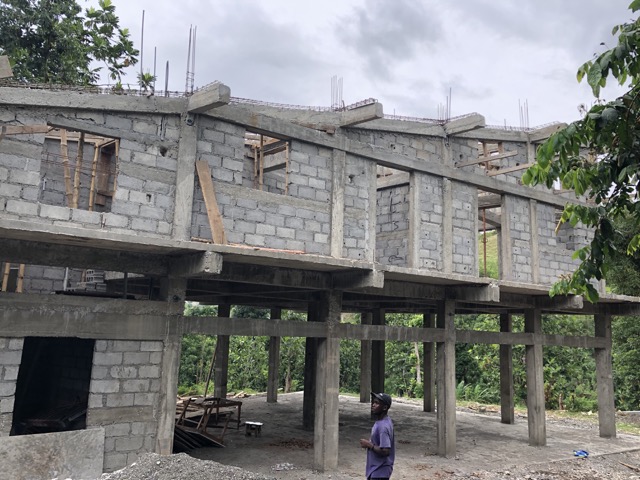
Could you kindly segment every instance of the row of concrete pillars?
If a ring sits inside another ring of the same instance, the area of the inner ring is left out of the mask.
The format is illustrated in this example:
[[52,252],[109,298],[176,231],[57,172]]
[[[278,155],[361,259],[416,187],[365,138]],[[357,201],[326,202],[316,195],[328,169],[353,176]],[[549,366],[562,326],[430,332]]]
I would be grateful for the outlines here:
[[[338,406],[340,363],[339,338],[330,336],[323,338],[307,337],[306,342],[302,422],[304,428],[314,431],[314,464],[317,469],[323,471],[337,468],[339,447],[338,428]],[[444,330],[444,342],[423,343],[423,364],[424,412],[436,412],[437,454],[449,458],[456,455],[455,342],[455,303],[452,299],[438,302],[436,315],[425,312],[423,326],[427,328],[438,328]],[[525,347],[529,444],[533,446],[546,445],[545,407],[543,368],[542,318],[540,310],[528,308],[525,312],[525,333],[532,333],[535,341]],[[606,348],[595,348],[600,428],[600,437],[615,437],[615,412],[613,392],[611,349],[611,325],[609,316],[595,315],[596,336],[608,339]],[[384,392],[385,368],[385,342],[381,340],[361,340],[360,402],[370,402],[370,391]],[[512,344],[500,344],[501,423],[514,424],[514,402]],[[309,304],[308,322],[326,322],[331,333],[331,326],[340,323],[342,294],[338,290],[319,293],[317,299]],[[214,373],[214,396],[226,398],[229,354],[229,336],[219,334]],[[271,336],[269,346],[269,364],[267,402],[277,402],[280,338]],[[362,325],[385,325],[385,312],[379,309],[362,314],[361,321]],[[500,331],[506,333],[512,332],[511,314],[501,314],[500,319]],[[230,305],[218,305],[218,317],[230,317]],[[272,308],[271,320],[281,319],[281,308]]]

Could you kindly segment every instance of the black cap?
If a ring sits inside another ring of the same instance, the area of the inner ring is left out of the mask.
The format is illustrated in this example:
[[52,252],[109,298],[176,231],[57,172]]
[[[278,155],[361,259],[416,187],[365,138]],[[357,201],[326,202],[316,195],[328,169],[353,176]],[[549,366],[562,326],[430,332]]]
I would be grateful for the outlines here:
[[374,397],[389,407],[391,407],[392,401],[392,400],[391,396],[385,393],[377,393],[371,392],[372,397]]

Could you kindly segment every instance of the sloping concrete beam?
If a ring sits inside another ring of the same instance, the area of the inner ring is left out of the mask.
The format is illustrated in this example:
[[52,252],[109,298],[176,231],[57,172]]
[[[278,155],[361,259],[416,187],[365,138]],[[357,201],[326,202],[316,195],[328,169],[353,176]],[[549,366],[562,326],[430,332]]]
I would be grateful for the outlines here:
[[372,120],[356,126],[356,128],[375,131],[384,131],[394,133],[398,133],[439,137],[445,137],[444,127],[438,123],[431,123],[406,120],[399,120],[387,118],[380,119]]
[[556,123],[551,125],[540,128],[529,133],[529,141],[532,143],[542,142],[558,131],[566,127],[568,125],[565,123]]
[[477,114],[473,114],[447,122],[444,126],[444,130],[447,135],[453,135],[485,127],[486,121],[484,116]]
[[169,274],[178,277],[188,277],[212,275],[219,274],[222,270],[222,255],[214,252],[200,252],[178,257],[174,257],[169,260]]
[[230,99],[230,88],[222,83],[215,83],[198,90],[189,98],[188,102],[187,111],[195,114],[202,113],[207,111],[229,103]]
[[341,112],[340,119],[340,127],[346,127],[353,126],[373,120],[383,118],[383,105],[377,102],[372,104],[366,105]]

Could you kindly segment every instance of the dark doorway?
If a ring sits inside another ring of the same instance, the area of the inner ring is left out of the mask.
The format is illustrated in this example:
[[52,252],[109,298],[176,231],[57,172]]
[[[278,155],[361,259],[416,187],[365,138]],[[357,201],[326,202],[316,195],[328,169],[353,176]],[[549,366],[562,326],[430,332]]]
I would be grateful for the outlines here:
[[13,421],[11,435],[20,435],[78,430],[86,428],[86,419],[93,354],[95,341],[86,339],[27,337],[24,343],[22,358],[17,381]]

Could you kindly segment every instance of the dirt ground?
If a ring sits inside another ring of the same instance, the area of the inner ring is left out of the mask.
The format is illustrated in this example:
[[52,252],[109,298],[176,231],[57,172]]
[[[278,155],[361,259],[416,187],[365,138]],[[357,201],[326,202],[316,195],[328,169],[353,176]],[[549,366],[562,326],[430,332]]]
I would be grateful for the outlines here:
[[[515,425],[504,425],[496,412],[477,413],[466,409],[459,409],[456,416],[457,454],[454,459],[436,456],[436,414],[423,413],[419,402],[395,401],[390,411],[396,430],[397,454],[393,480],[450,479],[525,479],[529,480],[566,479],[640,479],[640,437],[621,433],[614,439],[599,438],[597,424],[587,421],[546,419],[547,447],[529,447],[527,419],[518,415]],[[279,395],[277,404],[267,404],[265,396],[259,395],[243,399],[242,421],[263,422],[262,435],[246,437],[244,428],[229,430],[224,438],[225,448],[202,448],[188,453],[194,458],[235,466],[273,478],[304,480],[329,478],[336,480],[363,478],[365,455],[358,442],[359,438],[368,437],[372,423],[369,414],[369,405],[360,403],[358,398],[340,395],[340,411],[339,466],[336,472],[320,473],[313,471],[313,433],[302,429],[302,392]],[[579,459],[574,456],[575,449],[589,452],[589,458]]]

